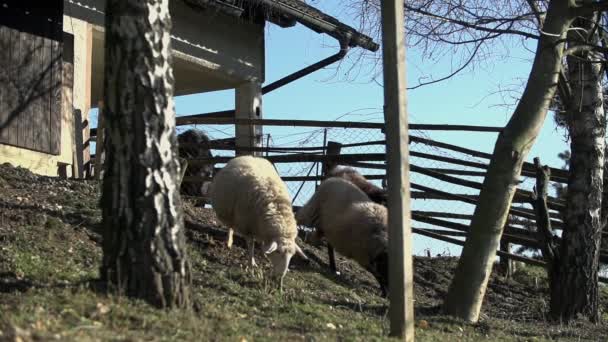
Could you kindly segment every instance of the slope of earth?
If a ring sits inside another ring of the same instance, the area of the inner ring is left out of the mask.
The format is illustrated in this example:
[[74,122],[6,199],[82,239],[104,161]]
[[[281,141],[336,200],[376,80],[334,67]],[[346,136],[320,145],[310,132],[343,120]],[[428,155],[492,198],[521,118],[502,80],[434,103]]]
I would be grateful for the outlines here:
[[[0,340],[18,341],[41,340],[136,340],[257,341],[388,340],[387,301],[379,296],[379,290],[373,278],[356,264],[339,257],[340,276],[327,271],[326,251],[301,242],[311,261],[307,262],[295,256],[285,282],[285,290],[280,294],[264,276],[269,267],[268,261],[258,254],[259,269],[246,269],[245,242],[237,238],[231,251],[225,247],[226,234],[210,209],[194,207],[188,201],[184,205],[193,277],[192,287],[195,304],[192,311],[158,310],[139,301],[108,294],[96,280],[101,259],[98,199],[98,184],[91,181],[77,181],[37,176],[23,169],[0,164]],[[439,315],[439,305],[446,292],[457,260],[452,257],[415,258],[415,301],[418,339],[425,341],[483,341],[604,340],[608,329],[605,323],[599,325],[577,322],[568,326],[552,325],[544,317],[548,302],[546,285],[542,270],[524,267],[513,280],[505,280],[499,276],[492,277],[480,323],[472,325]],[[608,291],[603,287],[602,308],[606,312]]]

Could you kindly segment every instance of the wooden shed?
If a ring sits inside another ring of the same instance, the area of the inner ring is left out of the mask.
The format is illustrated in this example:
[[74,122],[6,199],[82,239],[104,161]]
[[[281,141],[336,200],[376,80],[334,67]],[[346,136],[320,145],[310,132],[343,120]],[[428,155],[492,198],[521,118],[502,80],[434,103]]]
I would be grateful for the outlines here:
[[[86,176],[89,158],[89,111],[99,105],[103,95],[104,48],[104,0],[0,0],[0,163],[8,162],[44,175]],[[175,0],[170,2],[170,9],[173,20],[172,42],[174,51],[175,96],[227,89],[236,89],[235,107],[237,116],[261,118],[262,114],[261,106],[262,88],[265,78],[264,25],[268,21],[285,28],[300,23],[320,33],[327,33],[348,46],[359,46],[375,51],[379,47],[369,38],[299,0]],[[257,128],[244,135],[253,145],[261,132]]]

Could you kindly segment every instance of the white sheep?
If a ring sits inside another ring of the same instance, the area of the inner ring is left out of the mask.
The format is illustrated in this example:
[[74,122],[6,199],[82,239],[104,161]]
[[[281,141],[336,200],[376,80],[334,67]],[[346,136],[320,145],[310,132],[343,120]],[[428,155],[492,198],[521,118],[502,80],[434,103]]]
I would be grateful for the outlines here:
[[283,278],[287,271],[292,256],[296,253],[307,258],[295,241],[297,234],[297,227],[288,190],[271,163],[265,159],[248,156],[240,156],[229,161],[215,176],[211,186],[211,202],[217,216],[229,229],[228,246],[232,245],[232,237],[234,230],[247,238],[250,256],[249,264],[255,267],[254,252],[255,239],[261,242],[265,254],[267,254],[273,265],[273,276],[279,279],[279,285],[281,289]]
[[[297,212],[296,217],[298,224],[316,228],[315,234],[318,239],[324,236],[328,243],[331,264],[333,248],[341,254],[354,260],[374,275],[380,285],[383,295],[386,295],[388,284],[388,249],[387,222],[388,216],[386,207],[374,202],[359,188],[351,182],[341,178],[330,178],[322,182],[311,199]],[[335,262],[331,271],[335,271]]]

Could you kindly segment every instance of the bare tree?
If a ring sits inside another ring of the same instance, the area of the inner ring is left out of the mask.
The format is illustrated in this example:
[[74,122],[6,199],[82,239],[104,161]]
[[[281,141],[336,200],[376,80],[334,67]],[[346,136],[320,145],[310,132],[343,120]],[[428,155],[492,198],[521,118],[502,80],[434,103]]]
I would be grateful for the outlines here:
[[190,271],[186,250],[181,203],[178,182],[180,167],[177,157],[173,92],[174,81],[171,64],[169,0],[108,0],[106,6],[105,83],[104,92],[107,137],[102,199],[103,227],[103,263],[100,276],[122,294],[142,298],[159,307],[188,307],[190,303],[189,287]]
[[567,71],[571,97],[566,102],[566,120],[571,143],[569,178],[566,196],[565,228],[563,232],[561,245],[548,257],[551,288],[550,314],[555,320],[568,321],[581,314],[596,322],[599,320],[598,276],[602,225],[602,206],[605,140],[606,130],[602,83],[604,58],[602,53],[590,47],[599,46],[600,14],[591,14],[577,19],[568,35],[568,44]]
[[[419,86],[441,81],[494,56],[497,47],[532,39],[537,41],[532,68],[527,83],[511,118],[498,138],[465,246],[445,303],[447,313],[472,321],[477,321],[485,291],[512,199],[518,183],[522,164],[534,142],[557,93],[563,101],[582,103],[575,113],[581,118],[572,122],[572,129],[578,130],[577,148],[595,143],[594,148],[586,154],[579,150],[588,163],[572,172],[571,183],[581,184],[578,197],[574,194],[569,199],[568,210],[571,220],[567,219],[563,249],[573,248],[571,252],[600,243],[595,216],[590,218],[602,197],[594,195],[587,201],[580,202],[580,195],[591,186],[594,194],[602,190],[602,172],[595,167],[603,162],[603,144],[605,124],[590,95],[595,91],[596,85],[590,86],[590,82],[598,82],[596,77],[575,85],[585,87],[584,91],[574,92],[568,78],[582,75],[577,66],[571,66],[569,76],[564,72],[563,61],[567,55],[569,61],[580,60],[582,54],[590,55],[588,51],[607,50],[594,41],[577,38],[568,33],[575,18],[588,18],[608,9],[608,1],[544,0],[502,0],[498,1],[476,0],[414,0],[405,3],[408,10],[406,26],[409,44],[420,49],[424,57],[430,58],[442,54],[461,59],[449,74],[420,80]],[[370,33],[374,32],[378,0],[352,2],[359,16],[361,26]],[[596,249],[591,248],[588,260],[575,266],[590,275],[574,280],[559,277],[562,288],[573,288],[565,282],[582,284],[591,278],[597,280],[597,268],[593,261]],[[588,226],[585,233],[567,235],[582,223]],[[568,320],[574,313],[563,311],[557,318]],[[587,308],[575,310],[594,319],[594,315]],[[599,66],[597,56],[583,64]],[[566,51],[566,41],[576,38],[580,44],[570,43]],[[587,34],[593,30],[582,28]],[[586,77],[598,71],[593,69]],[[570,262],[570,271],[576,267]],[[552,296],[565,296],[563,292]]]

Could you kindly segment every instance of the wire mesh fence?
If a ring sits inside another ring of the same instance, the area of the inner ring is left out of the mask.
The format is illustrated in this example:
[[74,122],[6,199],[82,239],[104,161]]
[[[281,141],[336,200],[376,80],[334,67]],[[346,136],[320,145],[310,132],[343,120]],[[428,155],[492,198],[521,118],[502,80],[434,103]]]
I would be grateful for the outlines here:
[[[459,245],[465,238],[478,198],[491,156],[490,151],[481,151],[469,149],[456,145],[449,139],[439,140],[430,138],[446,135],[437,131],[444,125],[410,125],[410,174],[412,225],[418,235],[414,235],[414,253],[419,254],[426,250],[441,254],[457,255],[461,251]],[[366,125],[362,122],[348,122],[361,127],[337,127],[339,122],[309,122],[299,125],[296,120],[274,120],[279,121],[293,121],[293,125],[277,124],[263,127],[262,147],[254,152],[270,159],[287,185],[295,206],[301,206],[308,201],[323,178],[323,164],[335,159],[326,155],[331,142],[341,145],[339,163],[354,168],[377,186],[386,187],[385,146],[385,137],[380,124]],[[531,196],[536,181],[534,165],[525,162],[502,240],[516,245],[511,251],[519,247],[519,252],[534,250],[538,244],[533,234],[535,214],[531,204]],[[228,159],[235,156],[235,125],[223,122],[215,124],[191,125],[178,127],[178,134],[190,128],[201,129],[217,145],[210,145],[214,156],[214,167],[220,169]],[[562,226],[560,212],[565,206],[552,190],[549,205],[553,222],[559,230]],[[567,181],[567,172],[552,167],[551,190]],[[470,127],[460,126],[456,129],[468,129],[495,134],[499,129],[488,127]],[[322,123],[326,126],[314,127],[318,123]],[[506,255],[516,259],[521,256]],[[425,128],[415,130],[413,126]],[[608,260],[608,254],[601,257]],[[452,131],[456,127],[446,127]]]

